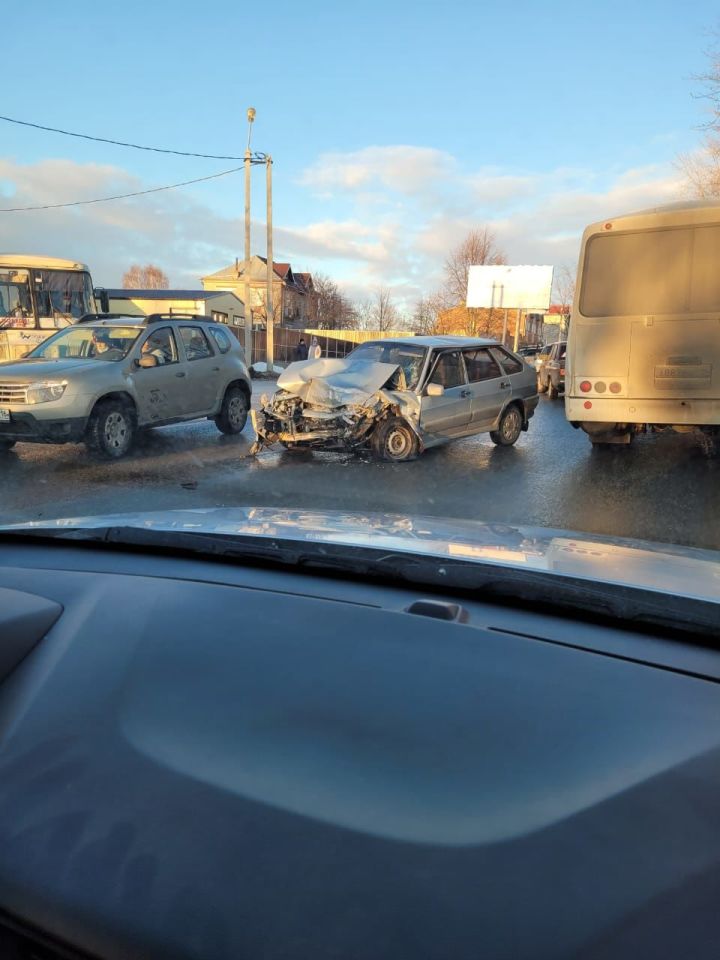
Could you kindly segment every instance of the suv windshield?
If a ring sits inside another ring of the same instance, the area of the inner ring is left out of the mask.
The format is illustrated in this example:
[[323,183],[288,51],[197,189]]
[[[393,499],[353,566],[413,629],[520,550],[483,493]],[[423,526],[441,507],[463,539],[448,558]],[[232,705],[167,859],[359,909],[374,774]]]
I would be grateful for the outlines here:
[[30,359],[94,359],[106,361],[118,361],[125,358],[141,332],[140,328],[124,326],[87,326],[83,325],[66,329],[47,340],[28,354]]
[[398,365],[402,368],[408,390],[416,389],[423,367],[426,351],[423,347],[404,344],[376,342],[368,342],[354,349],[348,356],[354,361],[379,362]]

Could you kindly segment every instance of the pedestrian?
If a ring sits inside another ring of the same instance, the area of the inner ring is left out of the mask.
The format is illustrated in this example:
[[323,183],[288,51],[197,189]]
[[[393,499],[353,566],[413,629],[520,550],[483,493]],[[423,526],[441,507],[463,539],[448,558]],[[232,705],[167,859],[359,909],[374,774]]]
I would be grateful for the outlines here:
[[309,354],[310,359],[320,359],[322,356],[322,350],[316,336],[313,336],[310,347]]
[[305,339],[301,337],[296,347],[294,354],[294,361],[304,361],[308,359],[308,348]]

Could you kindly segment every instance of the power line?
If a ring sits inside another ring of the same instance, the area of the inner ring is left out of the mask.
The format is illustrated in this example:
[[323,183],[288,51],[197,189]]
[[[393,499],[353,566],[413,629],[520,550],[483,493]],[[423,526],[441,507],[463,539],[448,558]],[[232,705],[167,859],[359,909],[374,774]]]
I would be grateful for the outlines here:
[[243,167],[237,167],[215,174],[177,183],[121,195],[85,200],[61,203],[11,208],[0,208],[0,213],[34,211],[78,206],[118,200],[140,196],[173,189],[222,177],[240,171]]
[[4,116],[0,116],[0,120],[7,122],[40,130],[88,140],[152,152],[207,159],[226,160],[241,160],[245,158],[238,156],[210,155],[147,146],[73,132]]

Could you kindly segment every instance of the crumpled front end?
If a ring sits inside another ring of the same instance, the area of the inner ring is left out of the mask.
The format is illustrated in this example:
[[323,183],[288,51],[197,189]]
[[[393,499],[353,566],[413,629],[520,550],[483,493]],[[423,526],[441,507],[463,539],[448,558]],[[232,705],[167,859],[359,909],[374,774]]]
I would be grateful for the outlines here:
[[336,450],[353,450],[366,444],[377,425],[387,416],[401,413],[407,401],[396,392],[407,391],[402,368],[380,363],[351,365],[341,360],[320,360],[292,364],[278,379],[278,391],[272,398],[262,397],[260,410],[251,413],[257,440],[253,448],[254,453],[267,446],[277,443],[290,447]]

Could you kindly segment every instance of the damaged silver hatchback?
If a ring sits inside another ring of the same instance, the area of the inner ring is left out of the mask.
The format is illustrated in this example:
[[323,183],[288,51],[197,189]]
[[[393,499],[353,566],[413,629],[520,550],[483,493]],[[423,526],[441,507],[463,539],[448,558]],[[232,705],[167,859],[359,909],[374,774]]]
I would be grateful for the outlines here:
[[527,427],[538,403],[535,369],[493,340],[445,336],[386,339],[363,343],[343,359],[319,359],[292,363],[278,378],[278,389],[272,398],[262,400],[260,410],[252,414],[257,439],[252,452],[277,442],[285,447],[348,450],[369,447],[378,458],[394,461],[410,460],[428,448],[450,440],[487,432],[497,445],[512,446]]

